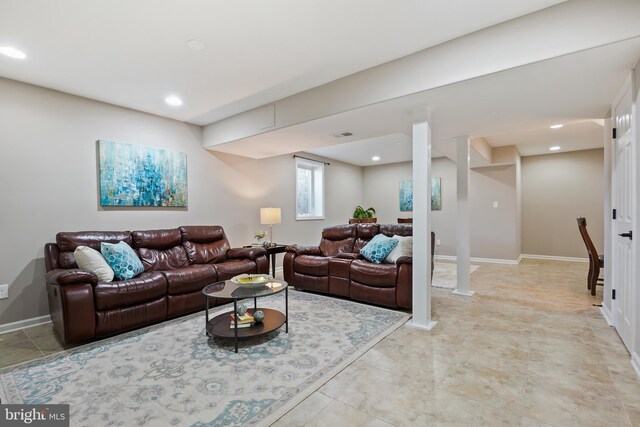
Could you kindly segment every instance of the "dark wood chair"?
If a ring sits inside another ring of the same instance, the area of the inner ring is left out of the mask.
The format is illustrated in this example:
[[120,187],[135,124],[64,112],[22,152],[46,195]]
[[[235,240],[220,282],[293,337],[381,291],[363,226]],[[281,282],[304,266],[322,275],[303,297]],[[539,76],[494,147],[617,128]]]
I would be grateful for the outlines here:
[[596,285],[603,285],[603,279],[599,277],[600,269],[604,267],[604,255],[599,256],[595,247],[588,233],[586,219],[581,217],[577,219],[578,227],[582,238],[586,246],[589,258],[589,271],[587,281],[587,289],[591,291],[591,295],[596,295]]

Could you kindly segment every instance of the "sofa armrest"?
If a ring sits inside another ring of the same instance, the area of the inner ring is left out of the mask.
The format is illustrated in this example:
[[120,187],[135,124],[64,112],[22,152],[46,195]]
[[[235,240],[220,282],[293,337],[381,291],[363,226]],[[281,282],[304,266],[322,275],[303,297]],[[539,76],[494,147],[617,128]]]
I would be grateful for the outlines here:
[[297,256],[302,255],[314,255],[319,256],[323,254],[318,246],[301,246],[297,245],[291,245],[286,247],[286,251],[295,253]]
[[57,285],[82,284],[88,284],[95,285],[99,282],[97,276],[93,273],[85,270],[77,269],[55,269],[46,273],[46,281],[48,284]]
[[412,264],[412,256],[402,256],[398,258],[396,262],[397,265],[404,264]]
[[254,247],[249,248],[232,248],[227,251],[227,257],[231,259],[242,259],[242,258],[254,260],[259,257],[267,254],[267,252],[264,248]]
[[337,258],[346,259],[356,260],[359,259],[364,259],[364,257],[359,253],[340,253],[336,256]]

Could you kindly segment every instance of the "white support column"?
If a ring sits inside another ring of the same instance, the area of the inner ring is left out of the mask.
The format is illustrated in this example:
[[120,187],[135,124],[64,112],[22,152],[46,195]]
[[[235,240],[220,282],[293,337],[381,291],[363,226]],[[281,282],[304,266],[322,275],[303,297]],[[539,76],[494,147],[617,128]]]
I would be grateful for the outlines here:
[[462,136],[456,138],[457,162],[457,210],[456,239],[457,247],[456,251],[457,265],[457,287],[451,294],[465,296],[471,296],[475,293],[469,289],[470,277],[470,224],[469,201],[469,182],[470,160],[470,136]]
[[431,224],[431,170],[431,131],[426,110],[414,113],[413,136],[413,257],[414,261],[412,265],[412,296],[413,316],[409,325],[419,329],[430,330],[438,323],[431,320],[430,234]]

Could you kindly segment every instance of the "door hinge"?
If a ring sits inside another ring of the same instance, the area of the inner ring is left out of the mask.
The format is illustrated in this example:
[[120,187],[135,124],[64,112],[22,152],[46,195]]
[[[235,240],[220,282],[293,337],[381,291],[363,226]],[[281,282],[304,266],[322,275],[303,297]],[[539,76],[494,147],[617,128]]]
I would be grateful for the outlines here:
[[616,128],[613,128],[612,131],[612,135],[613,139],[616,139],[617,135]]
[[612,300],[615,300],[616,298],[616,290],[614,289],[612,289]]
[[616,209],[613,209],[612,216],[613,219],[615,220],[617,217],[616,213],[617,215],[617,213]]

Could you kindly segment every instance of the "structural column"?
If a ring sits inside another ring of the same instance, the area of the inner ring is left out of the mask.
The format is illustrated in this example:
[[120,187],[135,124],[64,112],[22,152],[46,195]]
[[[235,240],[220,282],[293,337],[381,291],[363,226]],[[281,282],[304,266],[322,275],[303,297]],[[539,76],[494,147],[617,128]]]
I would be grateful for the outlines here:
[[431,283],[430,272],[431,256],[430,252],[431,206],[431,131],[428,121],[427,109],[414,112],[413,137],[413,238],[412,295],[413,315],[410,325],[414,327],[430,331],[437,323],[431,320]]
[[475,293],[469,289],[470,279],[470,222],[469,199],[470,146],[470,136],[462,136],[455,139],[457,155],[457,210],[456,233],[457,278],[457,287],[452,293],[456,295],[471,296]]

